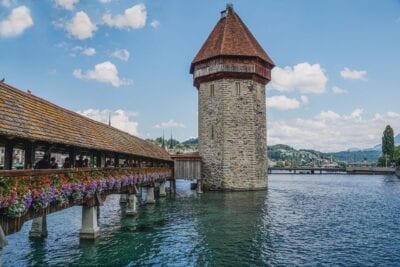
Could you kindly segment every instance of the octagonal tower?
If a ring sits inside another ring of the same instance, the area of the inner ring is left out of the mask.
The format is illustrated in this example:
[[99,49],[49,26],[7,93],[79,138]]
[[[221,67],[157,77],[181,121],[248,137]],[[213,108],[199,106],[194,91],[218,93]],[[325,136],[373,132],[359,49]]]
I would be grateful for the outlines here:
[[204,188],[210,190],[258,190],[267,188],[267,158],[265,86],[271,80],[271,70],[274,66],[273,62],[260,45],[233,9],[232,5],[227,5],[227,9],[221,12],[221,18],[192,62],[190,72],[193,76],[194,84],[198,88],[199,100],[199,153],[202,158],[202,179]]

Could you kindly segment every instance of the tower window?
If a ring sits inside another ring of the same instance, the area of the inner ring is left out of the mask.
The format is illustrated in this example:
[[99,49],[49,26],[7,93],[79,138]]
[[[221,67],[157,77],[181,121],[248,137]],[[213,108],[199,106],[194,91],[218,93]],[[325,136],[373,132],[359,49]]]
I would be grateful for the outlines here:
[[239,96],[240,94],[240,84],[241,83],[237,82],[235,84],[236,91],[236,95]]
[[210,97],[214,97],[214,84],[211,84],[210,87]]
[[214,137],[214,127],[212,124],[211,129],[211,138],[213,141]]

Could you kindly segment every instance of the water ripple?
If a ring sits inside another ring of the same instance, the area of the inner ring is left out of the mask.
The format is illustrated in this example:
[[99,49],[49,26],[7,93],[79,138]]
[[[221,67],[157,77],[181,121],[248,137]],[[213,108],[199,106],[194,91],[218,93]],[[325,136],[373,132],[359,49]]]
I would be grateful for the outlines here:
[[247,266],[326,265],[367,266],[400,264],[400,192],[400,179],[393,176],[299,175],[285,176],[270,176],[268,192],[208,193],[199,196],[189,189],[189,183],[178,182],[178,194],[159,201],[154,205],[140,205],[138,217],[124,219],[118,196],[110,196],[100,212],[101,237],[94,242],[79,240],[81,213],[80,207],[74,207],[48,216],[49,237],[44,240],[28,240],[28,234],[31,222],[26,223],[19,233],[8,236],[9,244],[3,251],[4,266],[141,266],[145,265],[166,266]]

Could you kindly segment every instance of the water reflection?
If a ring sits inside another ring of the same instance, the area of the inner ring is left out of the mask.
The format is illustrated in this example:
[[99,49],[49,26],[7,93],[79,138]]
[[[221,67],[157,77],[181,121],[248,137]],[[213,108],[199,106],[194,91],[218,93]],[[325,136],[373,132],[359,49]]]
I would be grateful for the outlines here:
[[34,257],[29,257],[28,261],[29,265],[33,266],[44,265],[46,261],[46,256],[47,252],[46,247],[46,239],[40,240],[42,239],[32,239],[28,241],[30,242],[29,243],[31,254]]
[[[263,235],[262,230],[263,219],[265,215],[261,210],[264,210],[264,204],[267,198],[267,191],[260,191],[258,192],[234,192],[223,194],[222,196],[218,193],[209,193],[206,197],[207,199],[199,207],[199,212],[196,217],[198,218],[196,228],[203,241],[202,247],[207,248],[205,252],[207,256],[202,258],[206,262],[198,262],[201,266],[207,262],[217,266],[224,265],[232,266],[246,259],[248,264],[256,265],[260,265],[262,262],[261,258],[262,252],[261,240]],[[254,255],[251,257],[247,256]]]
[[269,191],[195,194],[188,182],[178,182],[176,194],[159,200],[155,205],[139,205],[138,214],[135,218],[123,217],[118,195],[109,196],[101,210],[100,221],[101,235],[99,240],[82,242],[78,238],[81,222],[81,207],[74,207],[48,216],[48,238],[42,241],[28,240],[29,221],[19,233],[8,236],[9,244],[3,251],[4,266],[47,265],[90,265],[111,266],[116,265],[133,266],[154,265],[187,266],[215,266],[316,265],[398,265],[400,261],[398,250],[400,242],[400,179],[394,176],[299,175],[270,176]]

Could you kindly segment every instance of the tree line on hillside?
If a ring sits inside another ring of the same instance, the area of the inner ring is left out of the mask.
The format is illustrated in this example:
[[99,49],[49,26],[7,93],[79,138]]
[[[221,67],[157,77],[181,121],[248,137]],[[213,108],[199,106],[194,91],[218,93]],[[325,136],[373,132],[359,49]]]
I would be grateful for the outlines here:
[[301,149],[297,150],[290,146],[281,144],[274,145],[268,146],[268,158],[272,161],[270,164],[276,164],[277,167],[311,167],[334,166],[344,166],[345,162],[338,159],[331,154],[325,153],[310,149]]
[[190,152],[194,152],[198,150],[198,139],[196,138],[192,138],[187,140],[183,142],[179,142],[181,141],[174,139],[171,135],[171,138],[167,139],[163,137],[158,137],[154,139],[147,139],[147,141],[149,141],[159,146],[164,148],[169,152],[175,154],[180,154]]
[[[309,149],[301,149],[297,150],[287,145],[281,144],[268,146],[268,158],[275,162],[279,165],[302,166],[308,165],[317,166],[328,163],[337,163],[340,167],[350,163],[359,163],[378,164],[378,166],[400,166],[400,145],[396,146],[399,142],[400,134],[394,137],[394,132],[391,126],[387,125],[383,133],[381,146],[383,151],[376,149],[369,149],[353,151],[345,151],[330,153],[325,153]],[[185,141],[181,142],[175,139],[171,137],[168,139],[161,137],[154,139],[146,139],[149,141],[162,147],[163,147],[171,153],[179,154],[198,151],[198,138],[191,138]]]
[[400,166],[400,144],[399,146],[395,146],[394,132],[391,126],[387,125],[383,133],[382,140],[382,155],[378,160],[378,166],[388,167],[389,166]]

